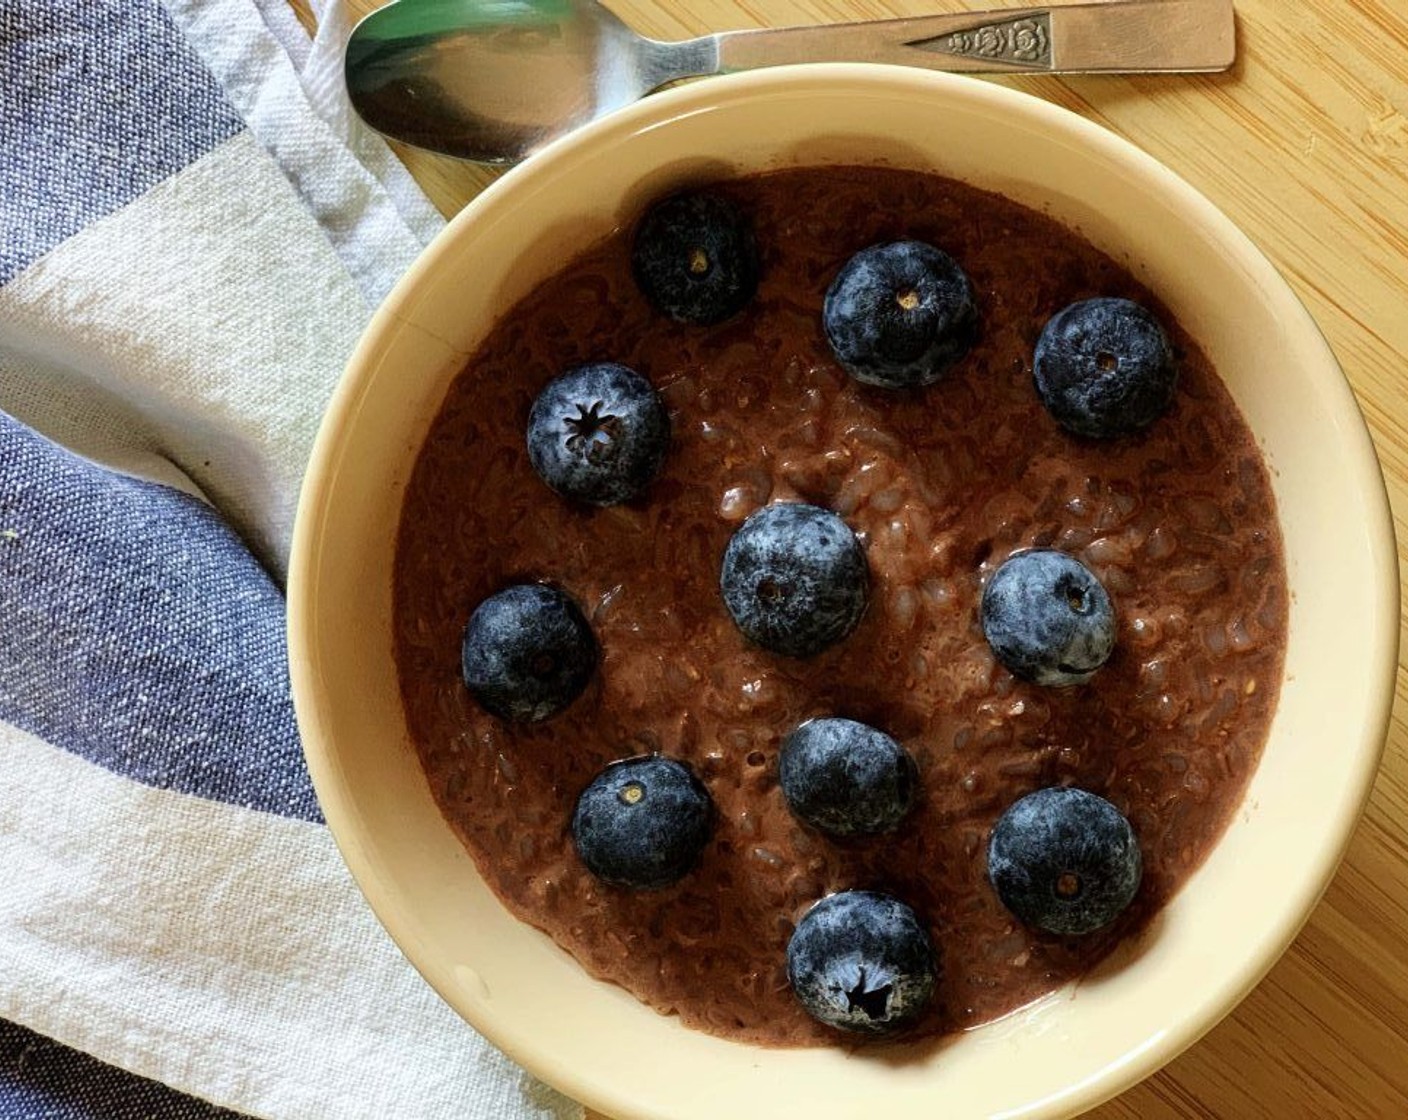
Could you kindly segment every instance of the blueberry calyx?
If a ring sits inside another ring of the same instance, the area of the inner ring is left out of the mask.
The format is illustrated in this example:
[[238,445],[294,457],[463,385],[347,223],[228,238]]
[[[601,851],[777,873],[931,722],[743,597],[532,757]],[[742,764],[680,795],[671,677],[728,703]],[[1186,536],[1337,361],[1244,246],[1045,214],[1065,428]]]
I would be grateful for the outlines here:
[[823,305],[823,327],[837,362],[853,377],[862,383],[890,388],[918,387],[933,383],[968,352],[976,337],[979,320],[971,282],[955,260],[938,248],[920,241],[907,240],[873,245],[849,259],[828,288]]
[[571,821],[571,833],[578,855],[594,876],[608,884],[634,890],[658,890],[681,880],[694,866],[712,831],[713,804],[708,792],[685,764],[661,755],[648,755],[612,762],[595,777],[578,798]]
[[911,908],[887,894],[856,890],[832,894],[813,905],[799,921],[787,947],[788,978],[803,1008],[820,1022],[836,1028],[870,1034],[888,1033],[913,1023],[929,1005],[937,982],[938,968],[931,940]]
[[803,822],[828,834],[842,836],[879,833],[895,829],[913,806],[917,785],[917,768],[911,755],[889,735],[858,721],[827,716],[804,722],[784,739],[779,755],[779,783],[790,812]]
[[1108,659],[1115,645],[1116,624],[1113,605],[1098,577],[1076,558],[1054,549],[1030,549],[1012,554],[989,578],[981,598],[980,614],[983,631],[995,657],[1016,677],[1045,686],[1061,687],[1086,683]]
[[724,602],[734,622],[750,641],[773,652],[799,658],[815,655],[849,635],[860,620],[868,600],[869,576],[865,553],[851,529],[835,513],[806,503],[784,502],[762,508],[749,516],[734,534],[725,551],[719,580]]
[[1033,364],[1034,384],[1045,407],[1062,427],[1076,435],[1094,438],[1113,438],[1138,432],[1152,424],[1169,407],[1176,387],[1177,369],[1166,333],[1152,313],[1141,305],[1123,298],[1100,297],[1071,304],[1054,315],[1045,326],[1036,345]]
[[1137,893],[1142,877],[1142,856],[1130,822],[1109,801],[1090,792],[1070,787],[1049,787],[1028,795],[1007,808],[994,827],[988,846],[988,876],[1004,905],[1026,924],[1059,935],[1084,935],[1109,925],[1127,908]]
[[643,490],[659,472],[670,442],[670,426],[667,408],[650,382],[626,366],[608,361],[575,366],[548,383],[535,400],[529,416],[526,440],[529,459],[535,471],[549,487],[564,497],[598,506],[608,506],[629,500]]
[[564,710],[584,690],[597,664],[597,644],[588,622],[573,599],[558,588],[542,584],[522,584],[509,587],[483,600],[472,612],[462,637],[461,668],[464,684],[483,708],[502,719],[523,722],[539,722]]
[[710,192],[686,192],[670,196],[650,206],[638,225],[632,242],[631,265],[638,287],[657,310],[677,322],[711,326],[731,317],[749,303],[756,292],[758,280],[757,253],[750,222],[729,200]]

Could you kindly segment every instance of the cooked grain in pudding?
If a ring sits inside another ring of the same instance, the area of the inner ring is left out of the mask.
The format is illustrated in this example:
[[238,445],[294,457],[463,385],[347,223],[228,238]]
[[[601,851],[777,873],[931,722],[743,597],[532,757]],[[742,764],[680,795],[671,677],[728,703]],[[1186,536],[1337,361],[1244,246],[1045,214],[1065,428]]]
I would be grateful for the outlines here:
[[[1060,225],[1008,200],[938,177],[888,169],[779,171],[718,186],[754,219],[763,276],[755,301],[718,327],[685,327],[654,313],[631,280],[629,229],[588,251],[506,313],[450,390],[416,463],[404,503],[395,572],[396,650],[408,723],[437,801],[503,903],[565,947],[590,971],[698,1029],[769,1046],[848,1042],[809,1019],[788,990],[784,954],[797,917],[824,894],[853,887],[888,892],[909,903],[928,927],[943,971],[932,1008],[909,1037],[956,1031],[997,1017],[1080,975],[1148,922],[1215,844],[1255,768],[1277,700],[1287,623],[1287,584],[1272,493],[1256,441],[1196,343],[1160,311],[1180,363],[1176,402],[1145,434],[1106,442],[1075,438],[1058,428],[1033,392],[1032,349],[1048,317],[1076,299],[1113,294],[1160,306],[1127,270]],[[862,387],[837,368],[819,323],[823,292],[851,253],[897,237],[930,241],[959,260],[975,287],[982,323],[975,349],[934,386],[908,392]],[[870,607],[850,638],[808,661],[783,658],[749,645],[729,618],[718,592],[719,561],[734,529],[756,508],[801,499],[838,512],[863,540],[871,575]],[[1135,826],[1145,870],[1136,902],[1111,927],[1079,939],[1028,930],[1001,905],[986,877],[986,839],[997,816],[1021,795],[1050,784],[1074,784],[1109,798]],[[523,432],[535,394],[566,366],[591,360],[620,361],[651,379],[670,408],[673,440],[660,477],[630,504],[597,510],[567,503],[546,488],[528,463]],[[636,893],[598,883],[576,857],[568,827],[576,797],[606,762],[657,751],[689,763],[717,804],[717,826],[695,870],[673,887]],[[564,713],[541,724],[506,724],[477,707],[460,679],[460,639],[470,610],[506,583],[551,580],[582,604],[602,649],[596,678]],[[992,658],[977,617],[982,582],[1012,551],[1040,544],[1071,552],[1101,578],[1119,614],[1114,655],[1086,686],[1048,689],[1018,681]],[[779,741],[804,719],[843,714],[885,730],[913,753],[921,777],[918,805],[895,833],[836,841],[795,822],[776,787]]]

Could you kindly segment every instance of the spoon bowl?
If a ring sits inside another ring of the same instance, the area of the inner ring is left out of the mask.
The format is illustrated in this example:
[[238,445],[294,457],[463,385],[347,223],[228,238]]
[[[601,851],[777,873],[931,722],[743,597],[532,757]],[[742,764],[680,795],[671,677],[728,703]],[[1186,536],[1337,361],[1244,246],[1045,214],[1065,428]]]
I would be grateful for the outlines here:
[[378,10],[359,24],[346,47],[347,90],[357,111],[373,128],[417,146],[484,163],[510,163],[548,141],[640,98],[664,80],[666,51],[636,35],[611,12],[593,0],[407,0]]

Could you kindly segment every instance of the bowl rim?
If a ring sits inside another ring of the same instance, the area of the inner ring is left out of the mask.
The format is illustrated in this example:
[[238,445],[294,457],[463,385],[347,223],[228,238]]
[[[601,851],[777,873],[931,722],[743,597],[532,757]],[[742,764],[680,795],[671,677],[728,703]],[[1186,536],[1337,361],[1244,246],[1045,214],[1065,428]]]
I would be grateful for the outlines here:
[[346,365],[320,424],[299,499],[288,576],[288,636],[292,687],[302,741],[313,784],[334,841],[377,918],[424,978],[472,1027],[524,1068],[589,1106],[615,1117],[648,1119],[628,1093],[593,1070],[566,1070],[546,1055],[496,1033],[494,1019],[451,999],[448,977],[404,948],[417,942],[404,914],[385,897],[380,876],[357,838],[351,790],[323,733],[315,704],[305,700],[317,686],[317,672],[304,643],[314,624],[310,595],[322,525],[312,511],[329,475],[342,431],[356,408],[378,338],[395,327],[457,246],[462,230],[544,175],[560,176],[593,150],[729,101],[773,95],[793,96],[810,86],[880,86],[888,96],[907,90],[917,97],[955,98],[1013,113],[1125,165],[1155,184],[1215,236],[1261,284],[1273,291],[1285,314],[1284,329],[1297,331],[1318,362],[1339,373],[1325,389],[1334,402],[1357,484],[1375,516],[1366,533],[1379,582],[1376,598],[1384,608],[1363,641],[1369,662],[1382,670],[1371,684],[1341,813],[1320,849],[1239,971],[1185,1004],[1156,1038],[1137,1040],[1124,1057],[1059,1095],[1013,1115],[1069,1116],[1115,1096],[1166,1064],[1211,1029],[1257,985],[1294,940],[1339,867],[1377,776],[1393,705],[1397,663],[1400,583],[1393,520],[1382,470],[1357,399],[1325,337],[1285,278],[1245,233],[1185,179],[1123,137],[1064,108],[1019,90],[961,76],[874,63],[799,64],[717,77],[657,93],[555,141],[490,184],[453,218],[416,259],[375,311]]

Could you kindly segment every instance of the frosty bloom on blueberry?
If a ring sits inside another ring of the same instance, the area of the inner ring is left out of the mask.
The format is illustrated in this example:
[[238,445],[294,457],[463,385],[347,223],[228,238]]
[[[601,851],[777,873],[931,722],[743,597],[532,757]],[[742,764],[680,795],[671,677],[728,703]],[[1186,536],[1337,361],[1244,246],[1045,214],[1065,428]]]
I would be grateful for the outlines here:
[[977,334],[978,316],[972,287],[965,273],[951,256],[926,243],[911,240],[876,245],[857,253],[843,266],[826,293],[823,308],[823,327],[836,359],[851,376],[864,383],[889,388],[919,387],[935,382],[969,350]]
[[729,318],[751,302],[758,285],[758,261],[751,225],[732,203],[715,193],[678,193],[652,205],[635,231],[631,255],[632,272],[641,291],[659,312],[681,323],[711,325]]
[[866,891],[844,891],[818,901],[800,920],[787,946],[788,977],[796,996],[808,1013],[825,1024],[847,1030],[875,1034],[896,1030],[914,1021],[929,1006],[939,973],[931,940],[911,908],[889,895]]
[[565,709],[584,689],[596,666],[598,654],[596,640],[578,605],[558,588],[540,584],[514,585],[483,600],[473,612],[463,633],[461,662],[463,681],[478,702],[489,712],[504,719],[525,722],[542,721]]
[[995,657],[1015,676],[1044,686],[1065,686],[1086,683],[1110,656],[1115,642],[1115,614],[1108,594],[1096,576],[1077,559],[1054,549],[1032,549],[1012,554],[990,577],[983,591],[980,608],[983,631]]
[[836,836],[877,833],[895,829],[912,807],[917,787],[917,767],[909,752],[888,735],[861,722],[843,718],[817,718],[801,724],[785,738],[779,755],[779,783],[790,811],[803,822]]
[[868,601],[869,573],[864,551],[851,529],[835,513],[806,503],[778,503],[756,511],[745,520],[727,545],[719,578],[724,603],[737,626],[750,641],[773,652],[800,658],[815,655],[849,635],[860,620]]
[[613,505],[630,499],[643,490],[657,474],[669,446],[670,427],[667,409],[650,382],[626,366],[604,362],[575,366],[550,382],[539,394],[532,407],[527,430],[527,450],[532,467],[548,486],[564,497],[599,506]]
[[588,785],[578,799],[571,821],[571,834],[580,858],[597,878],[614,885],[637,890],[661,889],[678,881],[692,869],[712,831],[713,805],[708,793],[686,765],[663,756],[653,755],[613,762]]
[[1117,918],[1133,900],[1142,879],[1142,856],[1133,830],[1126,818],[1107,800],[1081,789],[1053,787],[1037,791],[1011,805],[994,826],[988,846],[989,877],[1003,904],[1026,924],[1061,935],[1082,935],[1104,927]]
[[1109,438],[1139,432],[1154,422],[1169,406],[1176,386],[1177,370],[1170,345],[1161,325],[1146,308],[1127,299],[1097,298],[1071,304],[1048,321],[1036,345],[1033,367],[1037,392],[1046,408],[1062,427],[1075,434],[1095,438]]

